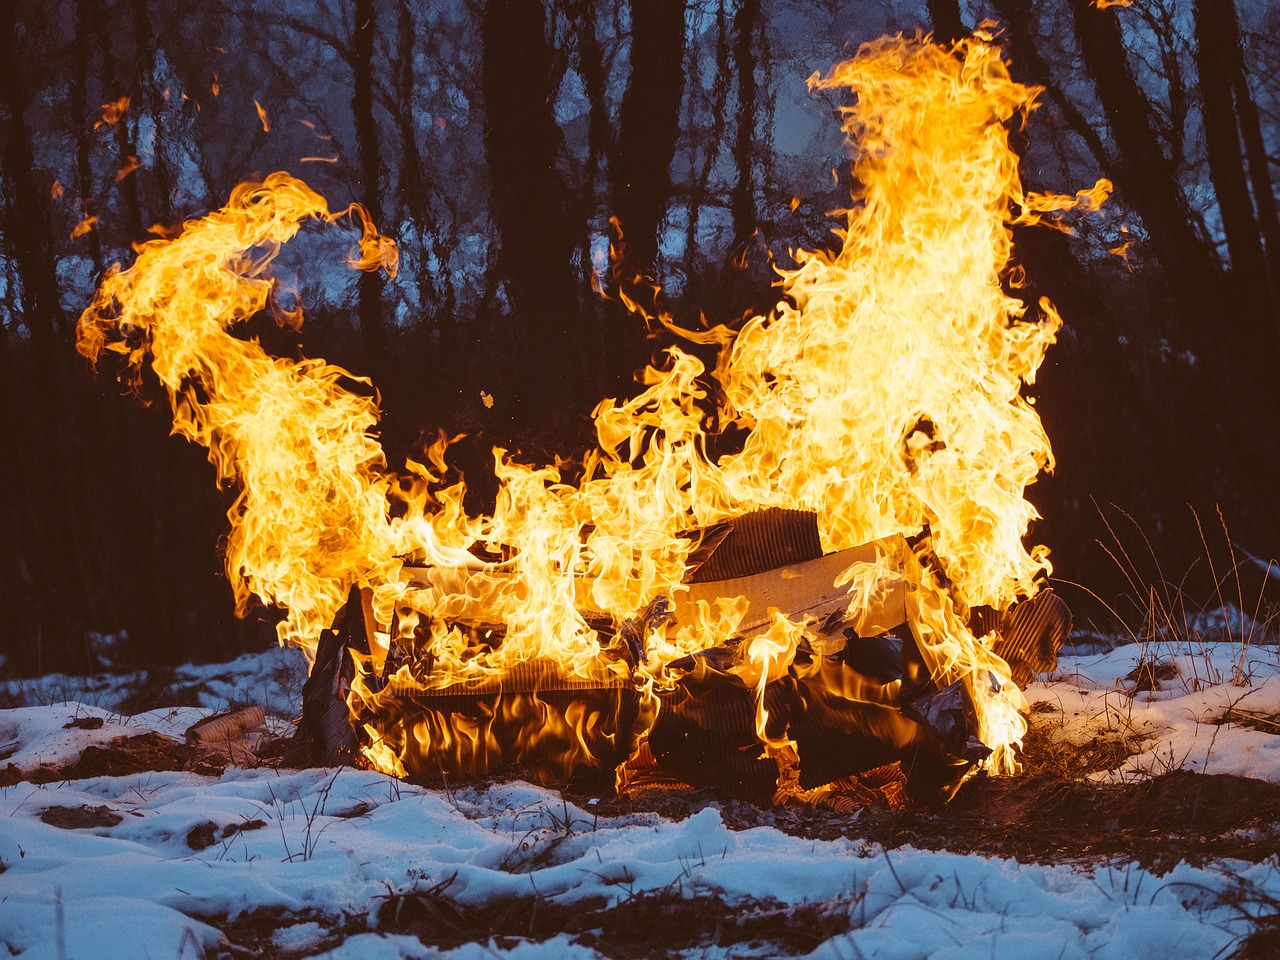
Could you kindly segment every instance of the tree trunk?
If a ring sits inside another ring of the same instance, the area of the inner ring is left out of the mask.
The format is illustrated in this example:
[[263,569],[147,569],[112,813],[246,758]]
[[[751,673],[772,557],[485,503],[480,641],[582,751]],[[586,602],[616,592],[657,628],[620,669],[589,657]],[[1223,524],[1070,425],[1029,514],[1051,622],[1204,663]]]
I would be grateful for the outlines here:
[[[1280,406],[1269,382],[1274,373],[1270,344],[1249,344],[1246,321],[1222,310],[1227,291],[1211,252],[1202,244],[1193,227],[1191,214],[1175,170],[1166,158],[1153,127],[1150,104],[1129,69],[1127,54],[1114,9],[1098,10],[1086,0],[1071,0],[1082,55],[1106,114],[1119,157],[1109,172],[1125,199],[1142,218],[1178,307],[1181,326],[1208,376],[1200,402],[1183,407],[1196,418],[1185,424],[1187,439],[1219,436],[1203,468],[1209,478],[1231,478],[1237,503],[1251,507],[1258,542],[1274,542],[1280,532],[1280,513],[1274,504],[1274,491],[1280,483],[1280,439],[1276,434]],[[1220,490],[1221,480],[1206,487]]]
[[1246,337],[1263,349],[1276,338],[1276,315],[1262,243],[1261,233],[1255,217],[1240,146],[1240,139],[1231,84],[1230,49],[1237,40],[1221,10],[1231,3],[1197,1],[1194,8],[1197,43],[1197,61],[1200,83],[1208,163],[1229,252],[1231,285],[1238,316]]
[[1024,74],[1037,84],[1044,86],[1046,94],[1060,110],[1069,127],[1084,143],[1100,168],[1109,168],[1112,159],[1099,133],[1075,104],[1063,94],[1062,87],[1054,79],[1051,68],[1039,54],[1031,22],[1032,8],[1031,0],[993,0],[993,6],[1008,26],[1014,49],[1014,73]]
[[760,12],[759,0],[740,0],[734,19],[734,61],[737,75],[738,107],[734,153],[737,169],[737,179],[731,198],[731,213],[734,226],[735,247],[747,243],[756,226],[755,194],[753,171],[755,147],[757,85],[755,80],[756,60],[753,40]]
[[[89,215],[96,193],[91,157],[93,143],[92,126],[89,122],[90,103],[97,105],[89,96],[89,67],[91,60],[90,36],[92,4],[86,1],[76,5],[74,50],[75,72],[69,93],[72,120],[75,125],[76,159],[76,193],[79,199],[81,217]],[[103,265],[100,233],[95,229],[84,235],[96,275],[101,273]]]
[[64,318],[60,307],[52,238],[46,208],[49,184],[38,180],[27,121],[28,99],[19,63],[31,61],[20,47],[16,4],[0,4],[0,90],[5,116],[3,170],[5,181],[2,233],[17,271],[19,294],[9,293],[10,310],[19,315],[30,337],[21,349],[26,358],[8,357],[8,329],[1,331],[6,339],[4,380],[5,408],[3,486],[0,491],[6,506],[15,508],[12,526],[6,526],[6,538],[12,540],[14,567],[3,586],[4,596],[16,592],[15,602],[7,605],[29,653],[31,644],[41,638],[42,612],[52,609],[58,598],[49,594],[48,585],[58,582],[59,551],[76,533],[67,529],[60,512],[66,472],[59,453],[66,398],[59,385],[60,358],[67,345],[60,336]]
[[485,142],[491,193],[491,216],[501,240],[496,266],[504,278],[511,332],[503,377],[501,366],[494,370],[495,410],[520,430],[537,426],[545,428],[547,410],[562,410],[576,401],[579,390],[575,286],[571,268],[574,234],[568,215],[570,199],[558,168],[563,140],[552,113],[551,54],[545,39],[545,18],[541,0],[490,0],[482,21],[483,63],[482,86],[487,120]]
[[[374,0],[353,0],[353,34],[352,41],[353,63],[352,112],[357,144],[357,160],[361,184],[360,201],[378,227],[385,228],[382,212],[380,135],[373,111],[373,56],[376,31],[376,5]],[[386,332],[384,326],[382,300],[384,280],[379,271],[362,271],[358,278],[359,317],[369,373],[376,373],[382,365],[386,348]]]
[[[124,199],[124,224],[129,242],[138,242],[143,238],[145,227],[143,223],[136,171],[124,175],[125,171],[135,165],[137,149],[130,136],[127,116],[119,119],[112,127],[116,148],[118,187],[120,194]],[[106,93],[108,101],[125,96],[132,96],[137,92],[132,89],[132,78],[126,83],[120,83],[115,71],[113,32],[120,26],[101,0],[89,0],[90,14],[98,38],[101,55],[101,87]]]
[[961,38],[969,36],[970,32],[964,24],[958,0],[928,0],[927,6],[935,40],[942,43],[953,44]]
[[632,0],[631,74],[621,109],[619,142],[613,164],[612,180],[614,208],[623,228],[628,259],[639,272],[652,276],[658,251],[658,230],[669,198],[671,166],[679,124],[679,109],[683,94],[684,0]]
[[728,97],[731,80],[731,55],[730,28],[724,4],[718,4],[716,16],[716,76],[712,93],[710,129],[700,138],[701,161],[691,176],[685,243],[685,268],[687,276],[686,297],[689,302],[699,304],[706,302],[705,255],[698,247],[698,230],[707,196],[711,173],[726,134]]
[[611,135],[609,115],[606,100],[607,74],[596,30],[595,0],[574,0],[572,11],[575,24],[580,68],[588,104],[588,151],[585,180],[589,192],[594,199],[600,168],[609,150]]
[[411,3],[407,0],[399,0],[397,34],[397,118],[401,141],[400,189],[404,206],[416,230],[421,249],[417,251],[418,263],[414,276],[425,323],[427,311],[437,312],[439,304],[435,302],[438,295],[426,266],[429,254],[441,257],[443,252],[436,248],[436,233],[431,212],[432,183],[423,166],[417,142],[417,128],[413,104],[415,91],[414,52],[415,31]]
[[1244,62],[1235,2],[1230,1],[1222,4],[1218,13],[1222,20],[1220,28],[1224,33],[1222,53],[1234,98],[1234,104],[1243,142],[1254,206],[1257,212],[1257,221],[1263,240],[1273,306],[1278,310],[1276,319],[1280,324],[1280,211],[1277,207],[1270,170],[1270,161],[1260,122],[1258,109],[1253,99]]

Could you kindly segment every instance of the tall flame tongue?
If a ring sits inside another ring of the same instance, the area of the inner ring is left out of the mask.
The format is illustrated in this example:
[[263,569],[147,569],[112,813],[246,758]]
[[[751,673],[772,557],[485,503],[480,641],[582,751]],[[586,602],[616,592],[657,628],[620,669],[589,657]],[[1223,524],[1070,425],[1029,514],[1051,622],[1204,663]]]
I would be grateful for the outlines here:
[[[632,400],[604,400],[594,412],[599,442],[576,485],[563,482],[559,468],[526,466],[495,450],[500,492],[492,517],[466,514],[461,484],[442,488],[444,443],[429,452],[430,465],[410,464],[413,484],[394,482],[375,437],[376,404],[343,388],[344,371],[320,361],[277,360],[229,329],[269,304],[273,284],[266,267],[304,221],[351,216],[362,232],[358,267],[395,269],[395,251],[357,207],[335,216],[317,194],[284,173],[236,189],[225,209],[185,225],[176,239],[146,242],[131,269],[111,272],[79,323],[79,351],[96,360],[105,349],[122,353],[135,374],[148,356],[173,405],[176,432],[208,446],[221,480],[239,485],[226,561],[241,613],[252,596],[288,610],[279,637],[310,651],[355,584],[370,588],[383,643],[354,684],[352,709],[379,703],[367,677],[397,640],[425,643],[429,672],[400,667],[393,680],[414,689],[479,688],[531,663],[550,663],[564,681],[636,682],[652,708],[654,685],[670,685],[667,664],[736,633],[745,605],[730,598],[701,606],[675,630],[638,614],[657,598],[678,593],[693,542],[681,533],[764,506],[817,510],[824,548],[838,550],[887,536],[928,534],[929,563],[913,571],[908,611],[922,656],[935,683],[964,682],[995,769],[1015,769],[1012,750],[1025,728],[1007,666],[964,626],[969,605],[1005,606],[1034,592],[1049,567],[1043,547],[1028,553],[1021,541],[1035,512],[1021,492],[1053,459],[1037,414],[1021,396],[1061,323],[1046,301],[1034,322],[1009,294],[1010,224],[1104,199],[1106,182],[1075,198],[1023,193],[1005,125],[1033,106],[1037,91],[1012,81],[995,48],[974,40],[946,50],[916,37],[871,43],[813,86],[849,88],[857,103],[844,111],[858,190],[839,254],[798,253],[799,268],[781,275],[786,302],[733,333],[722,328],[690,337],[723,344],[715,373],[722,389],[721,419],[748,430],[742,451],[713,463],[706,455],[705,371],[699,360],[675,347],[641,377],[646,388]],[[770,745],[764,688],[787,671],[810,626],[774,613],[767,631],[747,637],[735,673],[757,692],[760,735]],[[636,664],[606,655],[583,610],[600,612],[643,632]],[[541,716],[569,752],[591,753],[590,716]],[[467,740],[456,750],[481,756],[492,729],[463,725],[450,730],[415,730],[417,738]],[[888,576],[887,562],[853,567],[845,575],[853,594]],[[375,741],[366,755],[383,769],[398,770],[397,751]],[[476,544],[503,556],[500,564],[475,559]],[[427,571],[416,579],[401,577],[405,558]]]
[[175,239],[143,242],[133,268],[109,271],[78,325],[78,350],[95,362],[104,350],[124,355],[126,378],[136,382],[147,359],[171,399],[175,432],[208,447],[220,482],[238,485],[238,495],[228,513],[231,525],[225,561],[241,616],[254,596],[288,612],[278,628],[280,639],[309,649],[345,600],[350,582],[397,575],[396,551],[387,518],[387,477],[382,450],[370,433],[379,416],[374,402],[345,390],[339,381],[352,375],[320,360],[291,361],[269,357],[257,341],[237,339],[227,331],[268,306],[276,283],[265,271],[280,249],[309,218],[331,222],[349,215],[361,228],[361,255],[351,263],[359,268],[396,270],[395,246],[378,235],[359,206],[332,215],[324,199],[297,180],[278,172],[262,182],[236,186],[226,208],[185,225]]

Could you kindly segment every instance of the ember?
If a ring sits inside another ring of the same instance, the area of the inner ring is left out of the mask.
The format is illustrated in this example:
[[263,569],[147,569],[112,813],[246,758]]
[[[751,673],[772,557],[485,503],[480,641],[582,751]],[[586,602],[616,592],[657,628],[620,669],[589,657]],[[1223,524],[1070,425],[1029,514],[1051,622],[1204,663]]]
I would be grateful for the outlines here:
[[[323,760],[354,759],[415,779],[516,768],[545,782],[578,778],[621,787],[679,782],[716,787],[750,799],[947,798],[975,765],[1012,773],[1025,724],[1017,681],[1051,664],[1070,619],[1063,604],[1040,588],[1050,569],[1045,548],[1022,546],[1034,510],[1022,492],[1053,459],[1037,413],[1023,395],[1061,323],[1047,300],[1032,311],[1016,297],[1009,227],[1106,198],[1106,181],[1074,197],[1024,193],[1006,129],[1034,106],[1036,90],[1012,81],[996,47],[974,39],[946,49],[916,37],[873,42],[812,86],[849,89],[857,101],[843,112],[858,187],[838,253],[798,252],[798,268],[780,273],[783,298],[769,315],[692,336],[722,346],[713,372],[678,346],[642,374],[638,397],[603,400],[594,411],[598,447],[584,455],[576,484],[560,465],[531,465],[494,450],[499,493],[491,515],[468,514],[462,484],[444,485],[447,445],[443,440],[401,478],[390,472],[374,435],[376,404],[343,388],[347,372],[318,360],[280,360],[228,330],[274,302],[270,263],[307,219],[353,222],[362,235],[353,266],[395,274],[396,250],[358,206],[334,215],[321,196],[283,172],[236,188],[226,208],[185,225],[178,237],[142,244],[134,267],[109,273],[79,324],[79,350],[91,359],[118,352],[134,377],[148,361],[173,402],[175,432],[206,445],[223,481],[237,484],[226,563],[242,613],[252,597],[285,610],[278,635],[314,660],[303,725]],[[710,423],[744,431],[741,450],[714,460],[707,455]]]

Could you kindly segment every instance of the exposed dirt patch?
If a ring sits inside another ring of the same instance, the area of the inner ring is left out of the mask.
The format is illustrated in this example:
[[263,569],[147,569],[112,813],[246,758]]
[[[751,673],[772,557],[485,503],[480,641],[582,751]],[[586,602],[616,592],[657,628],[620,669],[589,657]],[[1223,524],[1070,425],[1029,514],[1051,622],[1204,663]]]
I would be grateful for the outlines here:
[[951,803],[941,808],[894,811],[874,805],[849,814],[811,807],[786,806],[767,811],[739,801],[718,801],[706,791],[678,792],[606,800],[596,805],[602,815],[650,810],[679,820],[711,804],[718,807],[727,825],[736,829],[768,824],[791,834],[813,839],[864,838],[891,848],[909,844],[921,848],[997,855],[1038,862],[1095,861],[1121,854],[1160,874],[1184,860],[1195,863],[1218,857],[1233,857],[1258,862],[1274,854],[1280,834],[1280,785],[1240,777],[1176,772],[1143,782],[1102,784],[1038,774],[1015,777],[975,777],[965,784]]
[[[730,905],[715,895],[687,897],[677,888],[639,893],[611,906],[599,900],[565,906],[533,895],[482,907],[462,905],[449,898],[448,879],[432,886],[385,896],[376,911],[378,932],[416,936],[423,944],[445,950],[474,942],[490,942],[508,949],[525,940],[543,941],[563,933],[615,960],[664,960],[674,951],[733,947],[767,952],[771,957],[807,954],[830,938],[851,929],[849,902],[842,901],[788,906],[765,900]],[[366,914],[326,918],[315,914],[288,915],[263,909],[228,923],[205,918],[222,929],[233,946],[255,955],[266,955],[291,960],[337,944],[344,938],[369,930]],[[327,932],[322,942],[297,951],[282,950],[275,938],[276,931],[299,923],[316,923]]]
[[46,824],[63,829],[75,829],[109,827],[117,825],[123,821],[123,817],[106,806],[91,807],[87,805],[81,805],[76,807],[52,806],[42,811],[41,820]]
[[63,725],[63,729],[99,729],[103,727],[105,722],[103,718],[98,716],[75,717],[67,723]]
[[105,745],[92,745],[85,748],[74,763],[59,766],[48,764],[24,770],[11,763],[0,774],[0,788],[21,782],[44,783],[83,779],[100,776],[122,776],[140,772],[184,770],[210,776],[220,776],[231,761],[227,751],[216,745],[189,745],[155,732],[117,737]]
[[[1053,724],[1040,722],[1033,716],[1024,740],[1022,758],[1025,774],[1045,774],[1069,780],[1086,778],[1093,774],[1119,769],[1129,757],[1141,751],[1143,738],[1129,733],[1118,731],[1100,732],[1086,743],[1080,744],[1054,735]],[[1053,712],[1057,709],[1047,704],[1039,704]]]
[[[1102,784],[1086,779],[1087,774],[1117,767],[1130,752],[1130,743],[1105,738],[1070,751],[1058,748],[1033,722],[1024,758],[1029,773],[1012,778],[977,776],[969,780],[947,806],[896,811],[878,804],[847,812],[794,803],[770,809],[720,796],[711,790],[667,789],[617,797],[568,790],[565,795],[586,810],[606,817],[649,810],[678,821],[713,805],[732,829],[771,826],[808,839],[866,838],[891,848],[908,844],[923,848],[998,855],[1039,862],[1092,861],[1124,855],[1159,873],[1184,860],[1195,863],[1222,856],[1258,861],[1272,855],[1280,838],[1280,785],[1240,777],[1174,772],[1143,782]],[[153,733],[113,739],[108,745],[87,747],[75,764],[24,771],[12,766],[0,773],[0,785],[122,775],[151,770],[184,770],[219,775],[228,764],[227,754]],[[227,838],[225,831],[195,837],[196,844]],[[1245,722],[1232,713],[1229,722]],[[494,781],[476,779],[477,787]]]
[[63,779],[80,779],[97,776],[118,776],[147,771],[181,770],[194,754],[191,748],[159,733],[150,732],[139,735],[115,738],[106,746],[89,746],[83,750],[78,761],[62,769]]
[[1226,714],[1214,722],[1218,724],[1247,727],[1262,732],[1274,735],[1280,735],[1280,715],[1256,711],[1243,710],[1237,707],[1228,710]]
[[220,827],[211,821],[205,821],[192,827],[187,833],[186,842],[191,849],[197,851],[205,849],[218,842],[225,841],[240,833],[261,829],[266,826],[266,822],[259,819],[254,819]]

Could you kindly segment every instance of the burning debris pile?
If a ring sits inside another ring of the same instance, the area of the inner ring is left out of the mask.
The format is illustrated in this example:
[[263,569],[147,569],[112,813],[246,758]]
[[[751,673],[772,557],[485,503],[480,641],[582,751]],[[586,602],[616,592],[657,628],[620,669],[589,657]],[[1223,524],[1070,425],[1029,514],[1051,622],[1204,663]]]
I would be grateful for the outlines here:
[[[401,776],[427,779],[515,767],[544,782],[583,777],[625,789],[679,783],[716,787],[753,800],[947,799],[974,765],[1012,773],[1025,725],[1018,682],[1050,664],[1070,622],[1064,604],[1041,586],[1050,569],[1045,549],[1021,542],[1035,513],[1022,492],[1053,461],[1043,426],[1021,388],[1030,383],[1061,322],[1046,300],[1032,310],[1018,298],[1009,227],[1101,202],[1106,182],[1074,198],[1024,192],[1006,128],[1033,107],[1037,91],[1012,81],[996,47],[975,39],[947,49],[914,37],[873,42],[813,86],[849,89],[857,100],[843,112],[857,188],[838,254],[799,252],[775,310],[735,328],[677,333],[720,349],[714,371],[677,346],[643,372],[637,397],[603,400],[594,411],[598,443],[574,475],[493,451],[499,494],[491,515],[468,514],[461,482],[447,485],[444,441],[400,477],[390,472],[375,436],[376,403],[343,388],[347,373],[320,360],[284,361],[231,332],[238,322],[274,304],[270,261],[306,220],[352,219],[362,234],[355,267],[395,272],[396,252],[359,207],[334,215],[321,197],[285,173],[236,188],[227,207],[142,246],[132,268],[110,272],[79,324],[79,350],[92,360],[114,351],[135,379],[148,364],[173,401],[175,432],[208,446],[221,481],[237,485],[226,564],[242,613],[252,599],[284,609],[280,641],[301,646],[313,660],[303,724],[320,759],[358,761]],[[732,427],[746,438],[736,453],[707,456],[710,424]]]

